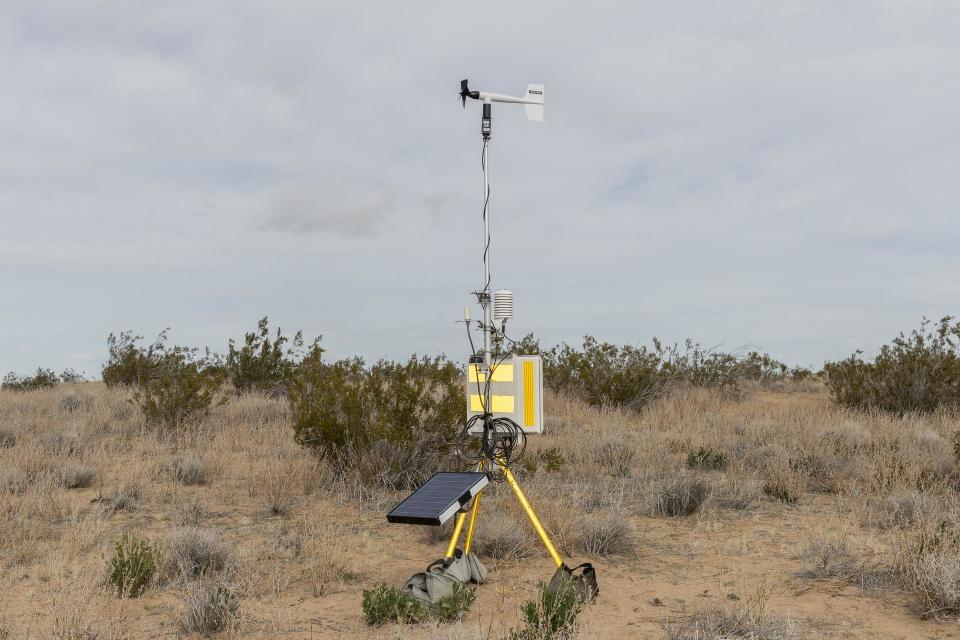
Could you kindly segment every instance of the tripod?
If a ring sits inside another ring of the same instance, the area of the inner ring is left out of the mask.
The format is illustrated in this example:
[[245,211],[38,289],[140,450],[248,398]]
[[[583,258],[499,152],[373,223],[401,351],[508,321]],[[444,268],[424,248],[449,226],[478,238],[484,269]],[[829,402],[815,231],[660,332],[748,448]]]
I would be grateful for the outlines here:
[[[558,568],[564,565],[562,558],[554,546],[550,538],[523,492],[518,482],[502,458],[495,458],[492,463],[497,465],[544,545],[547,551]],[[469,512],[463,509],[458,513],[452,536],[445,555],[446,558],[452,558],[456,552],[457,547],[468,513],[469,521],[463,551],[465,555],[469,555],[472,545],[479,513],[482,493],[478,493],[474,498]],[[481,473],[492,462],[487,458],[482,458],[475,469]]]

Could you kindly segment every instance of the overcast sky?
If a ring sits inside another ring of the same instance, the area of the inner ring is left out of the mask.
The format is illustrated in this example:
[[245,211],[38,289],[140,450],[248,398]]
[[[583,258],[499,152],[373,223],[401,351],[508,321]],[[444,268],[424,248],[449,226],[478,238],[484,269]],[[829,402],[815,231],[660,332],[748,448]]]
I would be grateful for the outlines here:
[[481,168],[478,104],[461,109],[457,94],[462,77],[479,89],[522,95],[528,82],[545,84],[545,123],[529,123],[520,107],[495,106],[492,146],[493,287],[516,291],[515,336],[533,331],[547,343],[577,342],[586,332],[617,343],[691,339],[729,349],[751,344],[791,363],[818,365],[862,347],[869,352],[921,319],[960,312],[960,4],[953,2],[434,2],[6,2],[0,13],[0,371],[72,367],[98,376],[108,333],[129,329],[150,337],[169,325],[173,342],[222,349],[265,315],[288,330],[320,335],[332,356],[405,357],[413,352],[461,357],[467,348],[457,321],[482,281]]

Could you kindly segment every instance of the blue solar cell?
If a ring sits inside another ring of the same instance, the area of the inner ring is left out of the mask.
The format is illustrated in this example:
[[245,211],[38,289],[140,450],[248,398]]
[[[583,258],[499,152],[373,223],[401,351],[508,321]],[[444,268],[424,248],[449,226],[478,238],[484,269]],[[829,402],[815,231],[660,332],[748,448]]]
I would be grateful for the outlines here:
[[394,508],[387,516],[388,521],[392,523],[418,524],[439,526],[451,517],[488,483],[487,474],[476,472],[438,472],[423,485]]

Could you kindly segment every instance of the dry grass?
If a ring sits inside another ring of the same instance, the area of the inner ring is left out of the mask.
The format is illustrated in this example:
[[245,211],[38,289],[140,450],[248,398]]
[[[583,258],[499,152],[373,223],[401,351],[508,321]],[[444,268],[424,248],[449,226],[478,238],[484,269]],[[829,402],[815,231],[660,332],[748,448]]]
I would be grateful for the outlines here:
[[162,543],[162,571],[165,578],[170,581],[183,582],[196,577],[207,577],[214,573],[226,572],[235,567],[235,560],[232,552],[219,531],[190,527],[184,527],[171,530]]
[[207,471],[202,460],[194,456],[186,455],[175,455],[167,462],[167,472],[173,480],[181,484],[189,486],[204,484],[207,480]]
[[806,565],[802,575],[810,578],[847,580],[861,573],[863,568],[852,549],[848,539],[843,536],[834,536],[830,537],[818,537],[803,546],[800,551],[800,559]]
[[752,613],[721,608],[706,610],[680,621],[664,623],[663,628],[667,640],[799,640],[805,637],[802,627],[795,619],[788,617],[758,617]]
[[[106,638],[173,637],[175,631],[235,637],[292,637],[498,638],[518,625],[519,604],[552,570],[508,486],[494,482],[486,491],[474,548],[490,567],[495,583],[478,588],[478,606],[462,624],[368,631],[359,617],[359,591],[381,581],[397,584],[443,552],[449,529],[422,536],[384,522],[384,515],[405,493],[321,462],[292,442],[286,405],[281,401],[251,393],[214,409],[203,423],[171,439],[147,428],[126,392],[91,383],[28,393],[0,392],[0,586],[13,600],[0,613],[11,638]],[[641,414],[588,407],[570,398],[547,397],[548,433],[531,441],[521,484],[547,529],[571,562],[592,561],[599,567],[601,598],[586,614],[582,637],[759,638],[807,637],[790,614],[798,571],[846,584],[806,581],[803,606],[830,623],[833,590],[846,588],[845,598],[871,598],[857,589],[878,577],[908,594],[905,606],[860,604],[867,613],[851,637],[879,637],[895,626],[903,638],[925,623],[917,613],[952,617],[960,608],[960,543],[955,491],[959,477],[952,443],[960,421],[948,415],[895,418],[836,409],[811,383],[783,394],[757,391],[738,399],[685,389],[656,402]],[[88,584],[123,532],[160,542],[165,581],[136,600],[118,601]],[[778,591],[766,605],[779,615],[721,606],[693,607],[704,590],[728,582],[731,566],[750,573],[748,581],[771,577]],[[688,457],[702,448],[721,454],[724,462],[688,469]],[[935,638],[942,628],[933,625],[917,632]],[[232,597],[217,601],[214,590],[228,587]],[[896,569],[897,583],[890,582],[886,566]]]
[[235,595],[226,587],[222,585],[197,582],[188,585],[183,601],[181,614],[177,621],[182,632],[188,634],[200,634],[205,636],[225,630],[234,623],[239,607],[239,602]]

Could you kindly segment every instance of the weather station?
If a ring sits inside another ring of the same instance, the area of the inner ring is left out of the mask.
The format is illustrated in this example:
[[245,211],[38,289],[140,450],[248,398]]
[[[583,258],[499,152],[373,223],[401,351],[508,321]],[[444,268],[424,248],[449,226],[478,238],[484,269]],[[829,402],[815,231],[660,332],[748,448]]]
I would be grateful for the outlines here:
[[[598,593],[595,570],[589,563],[569,568],[527,499],[510,467],[524,455],[528,437],[544,433],[541,356],[514,353],[514,341],[507,336],[506,328],[514,313],[514,292],[505,289],[491,290],[491,224],[490,145],[493,129],[493,103],[523,105],[527,120],[542,123],[544,114],[544,86],[530,83],[522,97],[469,89],[468,80],[462,80],[459,95],[465,109],[468,99],[482,104],[481,120],[483,187],[482,217],[483,225],[482,259],[483,267],[483,285],[472,293],[481,309],[481,319],[473,320],[469,305],[463,312],[470,352],[464,377],[464,388],[467,416],[456,445],[457,454],[473,471],[440,471],[390,511],[386,519],[392,523],[439,526],[455,517],[452,535],[444,557],[431,563],[425,571],[413,575],[404,586],[404,590],[423,600],[434,602],[450,593],[454,583],[474,582],[480,584],[486,580],[486,568],[471,550],[480,513],[482,491],[492,481],[505,481],[525,513],[534,531],[557,567],[549,588],[555,591],[571,586],[584,600],[592,601]],[[481,334],[479,348],[474,340],[474,329]]]

